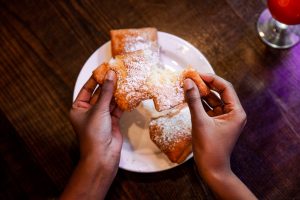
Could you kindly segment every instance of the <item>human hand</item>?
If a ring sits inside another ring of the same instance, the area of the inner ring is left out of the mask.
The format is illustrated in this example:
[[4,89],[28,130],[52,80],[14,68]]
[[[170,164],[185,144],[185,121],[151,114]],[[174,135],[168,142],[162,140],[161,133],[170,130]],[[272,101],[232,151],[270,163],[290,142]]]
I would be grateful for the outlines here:
[[78,199],[104,199],[107,192],[117,172],[118,166],[120,159],[120,153],[122,145],[122,137],[119,126],[119,122],[122,112],[118,107],[112,98],[116,83],[116,76],[113,71],[109,71],[106,75],[104,84],[96,89],[97,83],[92,77],[87,81],[79,93],[78,96],[74,102],[70,114],[71,122],[79,139],[80,147],[80,160],[71,177],[64,191],[60,197],[61,200]]
[[119,122],[122,112],[118,107],[112,98],[116,83],[116,76],[113,71],[109,71],[106,75],[106,79],[103,85],[98,87],[94,93],[94,91],[98,83],[91,77],[85,84],[79,93],[78,96],[74,102],[70,114],[71,122],[79,139],[80,147],[80,159],[85,160],[89,159],[101,166],[105,167],[108,170],[117,170],[120,159],[120,154],[122,143],[122,134],[120,133]]
[[189,106],[192,120],[192,138],[194,158],[199,171],[204,177],[208,176],[212,173],[216,174],[226,174],[231,173],[230,160],[230,155],[241,132],[246,123],[246,115],[235,92],[233,87],[230,83],[218,76],[205,74],[207,75],[201,75],[201,77],[211,89],[219,93],[221,100],[213,93],[204,98],[209,107],[204,103],[202,103],[198,89],[192,80],[186,78],[184,86],[186,96],[186,100]]
[[219,199],[228,199],[232,200],[239,199],[257,199],[255,196],[239,178],[232,172],[230,164],[230,156],[236,142],[242,130],[246,123],[246,115],[235,92],[233,87],[230,83],[218,76],[205,74],[207,75],[200,75],[201,77],[211,89],[219,93],[221,99],[212,92],[208,96],[204,97],[205,102],[202,104],[198,88],[191,79],[185,80],[184,86],[186,98],[190,110],[192,122],[192,140],[194,157],[198,170],[206,182],[214,192]]

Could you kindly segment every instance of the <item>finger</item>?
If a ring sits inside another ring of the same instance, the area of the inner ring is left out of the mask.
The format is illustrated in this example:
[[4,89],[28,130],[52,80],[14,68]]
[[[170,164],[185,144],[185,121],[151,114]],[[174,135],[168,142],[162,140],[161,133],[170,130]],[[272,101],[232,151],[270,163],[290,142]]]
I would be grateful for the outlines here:
[[216,92],[210,92],[209,94],[202,98],[207,102],[207,103],[211,109],[207,114],[212,117],[223,114],[224,113],[223,108],[224,108],[224,104],[222,100],[214,93]]
[[218,115],[223,115],[224,113],[223,108],[221,107],[215,107],[214,109],[207,112],[207,114],[211,117],[220,116]]
[[96,91],[94,93],[91,98],[90,103],[91,105],[95,105],[97,102],[100,95],[101,87],[99,87],[101,86],[97,87]]
[[113,111],[117,106],[117,105],[114,99],[112,99],[110,105],[109,111],[112,113]]
[[216,116],[216,115],[213,110],[211,110],[207,112],[208,116],[212,117]]
[[[204,118],[208,116],[207,115],[203,106],[201,100],[200,94],[198,89],[194,82],[190,79],[185,79],[184,81],[184,85],[185,97],[189,107],[192,119],[192,124],[193,122],[197,123],[202,122],[200,121]],[[195,120],[197,121],[194,121]]]
[[121,117],[123,113],[123,112],[117,105],[111,113],[112,116],[119,120]]
[[202,103],[203,106],[206,112],[207,112],[211,110],[212,110],[212,109],[205,100],[201,99]]
[[109,108],[113,95],[116,83],[116,76],[115,72],[109,70],[105,77],[105,80],[101,88],[100,96],[97,103],[103,109],[107,109],[109,112]]
[[223,110],[222,107],[218,106],[219,107],[212,108],[208,105],[206,101],[202,100],[202,104],[208,116],[212,117],[223,114]]
[[112,133],[114,137],[119,137],[120,134],[121,136],[120,131],[119,122],[121,117],[123,113],[123,112],[117,105],[114,110],[113,110],[111,114],[112,118]]
[[207,113],[208,116],[213,117],[215,116],[214,110],[211,108],[205,100],[201,99],[202,100],[202,104],[204,108],[206,113]]
[[227,107],[230,106],[231,108],[240,107],[241,107],[241,105],[238,97],[231,83],[216,75],[212,74],[200,74],[201,77],[211,88],[219,93],[221,97],[221,99]]
[[74,104],[78,104],[78,102],[82,102],[89,103],[90,101],[90,99],[94,91],[97,84],[97,83],[91,76],[88,80],[83,86],[77,96],[74,102]]
[[224,104],[222,100],[213,92],[210,92],[209,94],[204,97],[203,98],[211,108],[220,107],[218,106],[222,107]]

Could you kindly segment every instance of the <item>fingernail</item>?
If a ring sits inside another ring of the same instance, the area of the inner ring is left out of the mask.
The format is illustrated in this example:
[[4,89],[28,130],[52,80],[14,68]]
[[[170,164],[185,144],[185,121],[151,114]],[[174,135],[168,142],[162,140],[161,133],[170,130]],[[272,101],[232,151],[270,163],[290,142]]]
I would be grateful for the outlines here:
[[194,87],[192,80],[188,79],[185,79],[184,82],[184,89],[185,91],[190,90]]
[[105,79],[108,80],[114,80],[115,73],[113,72],[115,71],[109,70],[106,75]]

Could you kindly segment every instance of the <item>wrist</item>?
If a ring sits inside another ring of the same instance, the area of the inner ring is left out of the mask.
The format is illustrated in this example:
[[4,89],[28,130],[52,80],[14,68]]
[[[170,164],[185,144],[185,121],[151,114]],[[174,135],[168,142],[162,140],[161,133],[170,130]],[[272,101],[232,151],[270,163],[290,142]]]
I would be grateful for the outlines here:
[[113,168],[108,167],[97,159],[90,155],[86,157],[80,159],[80,160],[74,171],[72,176],[64,192],[61,197],[61,199],[104,199],[105,196],[116,175],[117,171],[117,167]]
[[205,180],[206,178],[207,182],[216,181],[222,181],[227,180],[233,177],[234,176],[235,176],[231,169],[229,168],[225,168],[227,169],[219,170],[208,170],[205,174]]
[[216,179],[224,177],[227,177],[232,174],[231,166],[230,165],[230,161],[224,160],[221,162],[214,162],[209,159],[209,158],[208,158],[201,159],[197,159],[195,160],[198,171],[204,179],[214,178]]
[[247,187],[233,172],[230,168],[229,169],[222,171],[218,171],[210,170],[207,172],[205,177],[203,177],[205,181],[214,193],[216,195],[217,199],[257,199],[255,196]]
[[79,163],[83,165],[88,166],[92,169],[94,169],[98,171],[100,171],[100,170],[110,174],[115,172],[116,171],[117,171],[119,164],[120,156],[116,155],[114,156],[109,154],[109,153],[104,155],[102,152],[102,154],[94,153],[90,153],[92,154],[85,155],[80,157],[80,159]]
[[92,156],[89,156],[82,159],[81,158],[78,164],[78,167],[85,170],[87,174],[85,175],[88,177],[94,177],[94,183],[95,185],[99,185],[108,186],[109,187],[116,175],[118,170],[118,165],[116,164],[112,166],[111,164],[105,164],[102,160],[96,159]]

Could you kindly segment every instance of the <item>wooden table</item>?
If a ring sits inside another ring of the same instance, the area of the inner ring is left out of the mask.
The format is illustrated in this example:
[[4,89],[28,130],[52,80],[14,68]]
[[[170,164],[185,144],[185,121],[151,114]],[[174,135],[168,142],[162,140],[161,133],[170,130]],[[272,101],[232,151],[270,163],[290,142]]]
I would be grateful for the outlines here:
[[[78,148],[76,138],[69,121],[69,113],[74,85],[79,72],[87,58],[100,46],[109,40],[109,29],[155,26],[161,31],[177,35],[195,45],[209,60],[217,74],[232,82],[248,115],[248,122],[234,150],[232,157],[232,167],[234,171],[260,199],[300,199],[300,72],[300,45],[288,50],[280,51],[267,48],[258,38],[255,26],[256,19],[266,6],[262,1],[232,0],[188,0],[160,1],[156,0],[142,1],[135,0],[95,1],[66,1],[0,0],[0,42],[1,46],[0,63],[0,154],[0,199],[17,199],[32,198],[41,199],[58,197],[67,182],[78,159]],[[214,199],[207,186],[196,176],[193,159],[182,165],[166,172],[150,174],[138,174],[120,169],[106,199]]]

